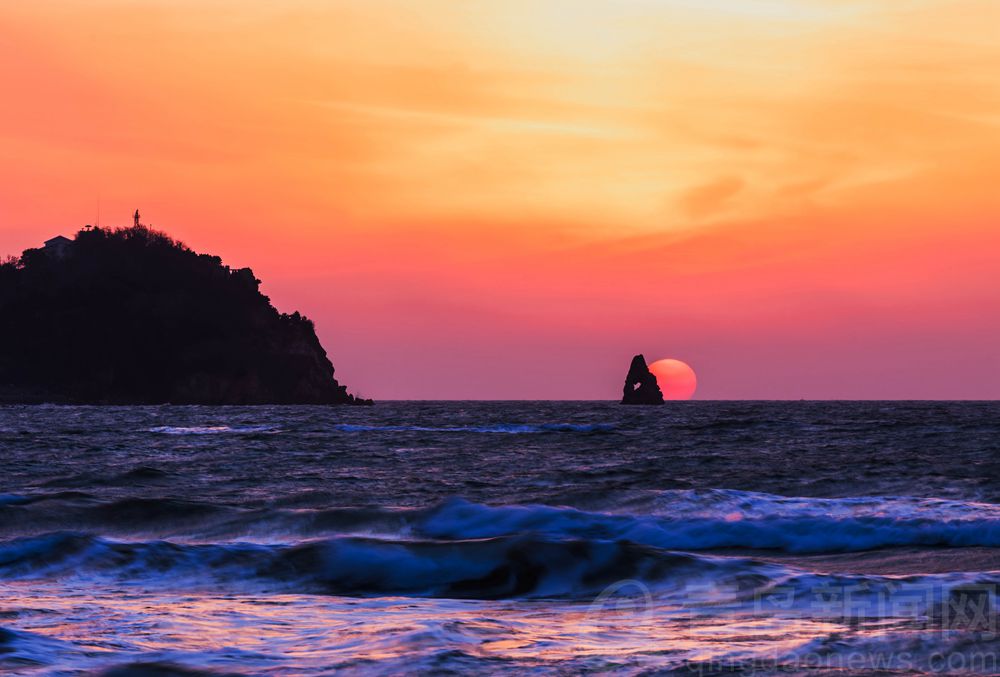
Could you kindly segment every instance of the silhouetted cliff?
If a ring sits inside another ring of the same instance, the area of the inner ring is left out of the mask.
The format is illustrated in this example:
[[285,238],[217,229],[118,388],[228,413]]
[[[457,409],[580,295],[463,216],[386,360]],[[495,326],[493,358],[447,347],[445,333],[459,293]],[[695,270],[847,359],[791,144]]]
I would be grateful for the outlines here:
[[335,380],[333,367],[315,333],[312,322],[298,313],[280,314],[259,290],[259,281],[250,269],[231,270],[216,256],[198,254],[164,234],[139,226],[120,230],[96,229],[79,231],[75,239],[53,238],[43,248],[26,250],[21,257],[0,265],[0,402],[161,403],[230,404],[294,403],[303,404],[362,403]]
[[622,404],[664,404],[664,399],[655,377],[648,369],[644,356],[642,354],[634,356],[627,374],[623,392]]

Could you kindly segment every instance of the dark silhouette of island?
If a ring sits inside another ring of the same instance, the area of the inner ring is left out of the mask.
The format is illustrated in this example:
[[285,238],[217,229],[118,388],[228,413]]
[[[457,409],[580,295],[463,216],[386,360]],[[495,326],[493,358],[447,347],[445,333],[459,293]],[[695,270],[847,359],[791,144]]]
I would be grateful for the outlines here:
[[182,404],[371,404],[350,394],[335,380],[333,367],[315,333],[313,322],[298,313],[279,313],[259,290],[260,282],[249,268],[231,269],[217,256],[197,253],[163,233],[139,224],[125,229],[86,228],[71,239],[59,236],[0,264],[0,403]]
[[640,354],[633,357],[624,385],[622,404],[635,405],[652,405],[664,403],[663,396],[655,377],[648,369],[644,356]]

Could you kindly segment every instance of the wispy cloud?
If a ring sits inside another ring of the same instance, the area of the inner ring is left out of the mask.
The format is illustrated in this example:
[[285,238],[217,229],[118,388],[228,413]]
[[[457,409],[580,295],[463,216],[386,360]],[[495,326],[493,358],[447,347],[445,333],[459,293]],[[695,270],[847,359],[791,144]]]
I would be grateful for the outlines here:
[[313,101],[312,104],[331,110],[350,114],[375,118],[428,125],[468,128],[477,128],[488,131],[516,134],[548,134],[604,138],[627,138],[636,136],[635,131],[619,127],[583,125],[566,121],[533,119],[513,117],[502,117],[478,114],[464,114],[452,112],[372,105],[340,101]]

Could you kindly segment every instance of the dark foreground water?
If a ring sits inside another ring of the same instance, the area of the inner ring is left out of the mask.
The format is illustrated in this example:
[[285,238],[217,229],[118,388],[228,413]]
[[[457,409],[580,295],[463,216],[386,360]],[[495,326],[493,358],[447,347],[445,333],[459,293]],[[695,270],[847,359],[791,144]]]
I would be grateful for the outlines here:
[[624,408],[613,403],[385,403],[372,408],[272,407],[0,407],[0,673],[143,675],[212,673],[234,674],[554,673],[602,672],[676,674],[987,674],[999,672],[996,605],[1000,571],[1000,404],[987,403],[679,403],[657,408]]

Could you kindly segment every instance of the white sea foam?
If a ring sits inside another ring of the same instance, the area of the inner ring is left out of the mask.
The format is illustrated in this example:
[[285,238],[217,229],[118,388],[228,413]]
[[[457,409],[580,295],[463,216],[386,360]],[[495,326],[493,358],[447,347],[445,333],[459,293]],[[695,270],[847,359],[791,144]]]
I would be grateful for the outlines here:
[[149,428],[148,432],[172,435],[202,435],[225,434],[275,434],[281,431],[271,426],[237,426],[221,425],[219,426],[160,426]]
[[569,508],[539,505],[515,506],[486,506],[455,499],[442,506],[419,525],[422,533],[437,538],[487,538],[527,532],[574,538],[621,539],[665,549],[698,550],[721,548],[775,549],[797,553],[845,552],[904,545],[1000,547],[1000,506],[905,497],[881,497],[842,499],[789,498],[750,492],[663,492],[651,513],[590,512]]

